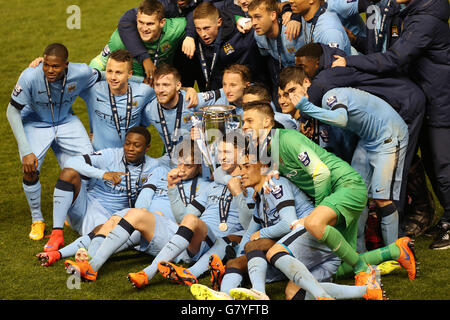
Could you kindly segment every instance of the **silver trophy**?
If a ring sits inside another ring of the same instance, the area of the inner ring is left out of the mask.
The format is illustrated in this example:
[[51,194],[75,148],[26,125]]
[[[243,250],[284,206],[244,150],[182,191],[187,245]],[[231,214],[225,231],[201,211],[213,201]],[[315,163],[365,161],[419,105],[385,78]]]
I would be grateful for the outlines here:
[[216,150],[216,142],[220,141],[222,137],[226,135],[228,131],[236,129],[241,127],[241,121],[240,116],[233,113],[235,107],[231,105],[213,105],[209,106],[200,107],[201,113],[197,113],[191,118],[193,126],[196,130],[196,141],[205,161],[212,173],[216,166],[215,160]]

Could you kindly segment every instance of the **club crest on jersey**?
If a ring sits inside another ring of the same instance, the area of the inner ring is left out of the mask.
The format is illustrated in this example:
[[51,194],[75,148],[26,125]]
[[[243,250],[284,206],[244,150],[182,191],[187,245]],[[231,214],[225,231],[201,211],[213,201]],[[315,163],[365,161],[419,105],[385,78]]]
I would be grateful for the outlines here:
[[23,90],[19,84],[17,83],[13,91],[13,96],[17,97]]
[[230,43],[226,43],[223,47],[223,49],[226,55],[232,54],[235,50],[234,49],[231,45]]
[[67,89],[68,93],[74,92],[73,91],[76,89],[77,85],[75,81],[74,83],[70,83],[67,85]]
[[162,44],[161,47],[161,51],[164,52],[170,49],[171,47],[170,43],[168,42],[166,42]]
[[274,197],[278,200],[281,198],[282,198],[283,194],[283,189],[282,185],[277,185],[273,187],[271,192]]
[[391,32],[391,36],[393,37],[397,37],[399,36],[398,27],[394,25],[395,26],[392,26]]
[[310,160],[309,156],[306,151],[305,152],[299,153],[298,156],[298,160],[302,162],[304,164],[302,165],[308,166],[310,164]]
[[286,47],[286,49],[288,52],[288,53],[292,55],[293,53],[294,55],[296,51],[295,47]]
[[334,106],[337,102],[337,97],[335,96],[331,96],[327,98],[326,102],[329,107],[333,107],[333,104]]
[[138,100],[137,99],[133,99],[132,103],[132,107],[135,108],[139,107],[138,106]]

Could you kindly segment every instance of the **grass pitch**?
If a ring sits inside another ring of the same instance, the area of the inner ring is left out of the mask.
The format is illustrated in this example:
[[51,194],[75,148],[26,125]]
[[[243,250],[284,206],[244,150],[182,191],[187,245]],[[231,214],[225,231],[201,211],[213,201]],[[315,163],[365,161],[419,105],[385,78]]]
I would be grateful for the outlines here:
[[[134,290],[126,279],[127,272],[136,272],[150,264],[152,257],[133,251],[123,252],[113,256],[99,272],[98,280],[94,283],[78,282],[65,273],[63,260],[48,268],[39,266],[35,255],[42,250],[47,240],[33,241],[28,238],[31,218],[21,184],[22,180],[21,167],[16,143],[5,114],[11,93],[20,74],[34,58],[40,56],[47,45],[54,42],[64,43],[68,48],[70,61],[87,63],[103,49],[123,12],[138,5],[140,1],[97,1],[77,0],[70,2],[57,0],[35,1],[16,0],[12,1],[1,0],[0,25],[2,32],[2,56],[0,66],[0,100],[4,108],[0,115],[0,133],[2,137],[2,150],[0,154],[2,186],[0,197],[0,267],[1,273],[0,300],[157,300],[192,299],[188,287],[172,284],[158,275],[151,281],[151,285],[143,290]],[[383,284],[390,300],[449,300],[450,276],[450,250],[434,251],[427,249],[431,239],[420,237],[416,241],[416,252],[421,264],[420,277],[410,282],[404,269],[383,277]],[[52,218],[52,194],[59,172],[56,159],[50,150],[45,160],[40,177],[42,186],[42,210],[47,223],[46,233],[50,234]],[[68,5],[78,5],[81,14],[80,29],[68,29],[67,23],[74,11],[67,13]],[[268,285],[267,292],[272,299],[283,299],[285,281]],[[162,149],[162,143],[154,128],[150,128],[153,136],[150,156],[159,156]],[[87,113],[83,102],[79,97],[74,105],[74,111],[88,128]],[[64,231],[66,245],[79,236],[67,226]],[[200,278],[200,283],[209,285],[209,277]],[[350,279],[339,283],[352,284],[354,280]],[[442,215],[442,208],[438,206],[437,216]]]

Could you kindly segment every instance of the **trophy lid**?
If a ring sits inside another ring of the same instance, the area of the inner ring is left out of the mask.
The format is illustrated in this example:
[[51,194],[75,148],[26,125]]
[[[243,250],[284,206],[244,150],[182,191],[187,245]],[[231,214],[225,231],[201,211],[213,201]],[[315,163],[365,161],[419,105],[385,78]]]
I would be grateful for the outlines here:
[[209,105],[211,106],[206,106],[199,108],[203,113],[212,114],[227,114],[232,112],[235,108],[235,106],[229,105]]

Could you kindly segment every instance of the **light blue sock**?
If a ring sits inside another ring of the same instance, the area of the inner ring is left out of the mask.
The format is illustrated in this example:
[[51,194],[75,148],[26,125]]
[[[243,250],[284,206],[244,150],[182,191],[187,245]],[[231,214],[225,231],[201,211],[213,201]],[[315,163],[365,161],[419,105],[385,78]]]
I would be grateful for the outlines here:
[[158,271],[157,266],[160,261],[172,261],[188,247],[193,236],[193,231],[186,227],[180,226],[177,232],[161,250],[158,254],[154,259],[150,265],[143,270],[148,276],[148,279],[151,280],[155,276]]
[[392,203],[384,207],[378,209],[378,213],[380,214],[381,220],[380,224],[382,237],[385,245],[386,246],[394,242],[398,239],[398,231],[399,217],[397,209],[394,203]]
[[53,228],[63,228],[67,213],[71,206],[73,201],[74,195],[75,186],[68,182],[59,179],[56,184],[54,191],[53,198]]
[[127,222],[123,217],[116,226],[106,237],[100,246],[97,250],[95,255],[90,261],[90,263],[94,272],[97,272],[110,256],[114,254],[128,239],[135,229],[132,225]]
[[93,257],[95,256],[98,249],[101,245],[107,236],[99,234],[93,237],[87,249],[90,256]]
[[240,287],[243,277],[243,276],[240,270],[236,268],[226,268],[226,270],[221,282],[220,291],[226,293],[230,295],[230,290],[236,288]]
[[326,292],[334,298],[339,300],[344,299],[344,300],[351,299],[356,299],[363,298],[363,296],[366,292],[367,287],[366,285],[362,286],[347,285],[343,285],[326,282],[320,282],[321,286],[325,289]]
[[265,293],[266,274],[268,265],[265,255],[262,250],[255,250],[246,254],[248,261],[247,265],[248,267],[248,272],[250,280],[252,284],[252,288],[257,290],[263,293]]
[[42,214],[41,209],[41,187],[40,180],[37,180],[34,184],[23,183],[23,187],[26,198],[31,212],[32,222],[41,221],[45,221]]
[[91,237],[93,237],[89,234],[80,237],[68,245],[58,250],[61,254],[61,258],[63,258],[75,256],[76,253],[79,248],[87,248],[91,242]]
[[196,278],[200,277],[202,274],[208,271],[209,263],[209,259],[212,254],[215,254],[219,256],[219,258],[223,260],[225,256],[225,251],[227,244],[223,238],[217,238],[214,244],[206,253],[202,255],[198,261],[192,266],[188,269]]
[[313,295],[315,298],[322,297],[331,297],[314,277],[304,264],[295,258],[287,254],[284,254],[277,257],[276,261],[272,262],[274,266],[286,275],[289,279],[302,288]]

